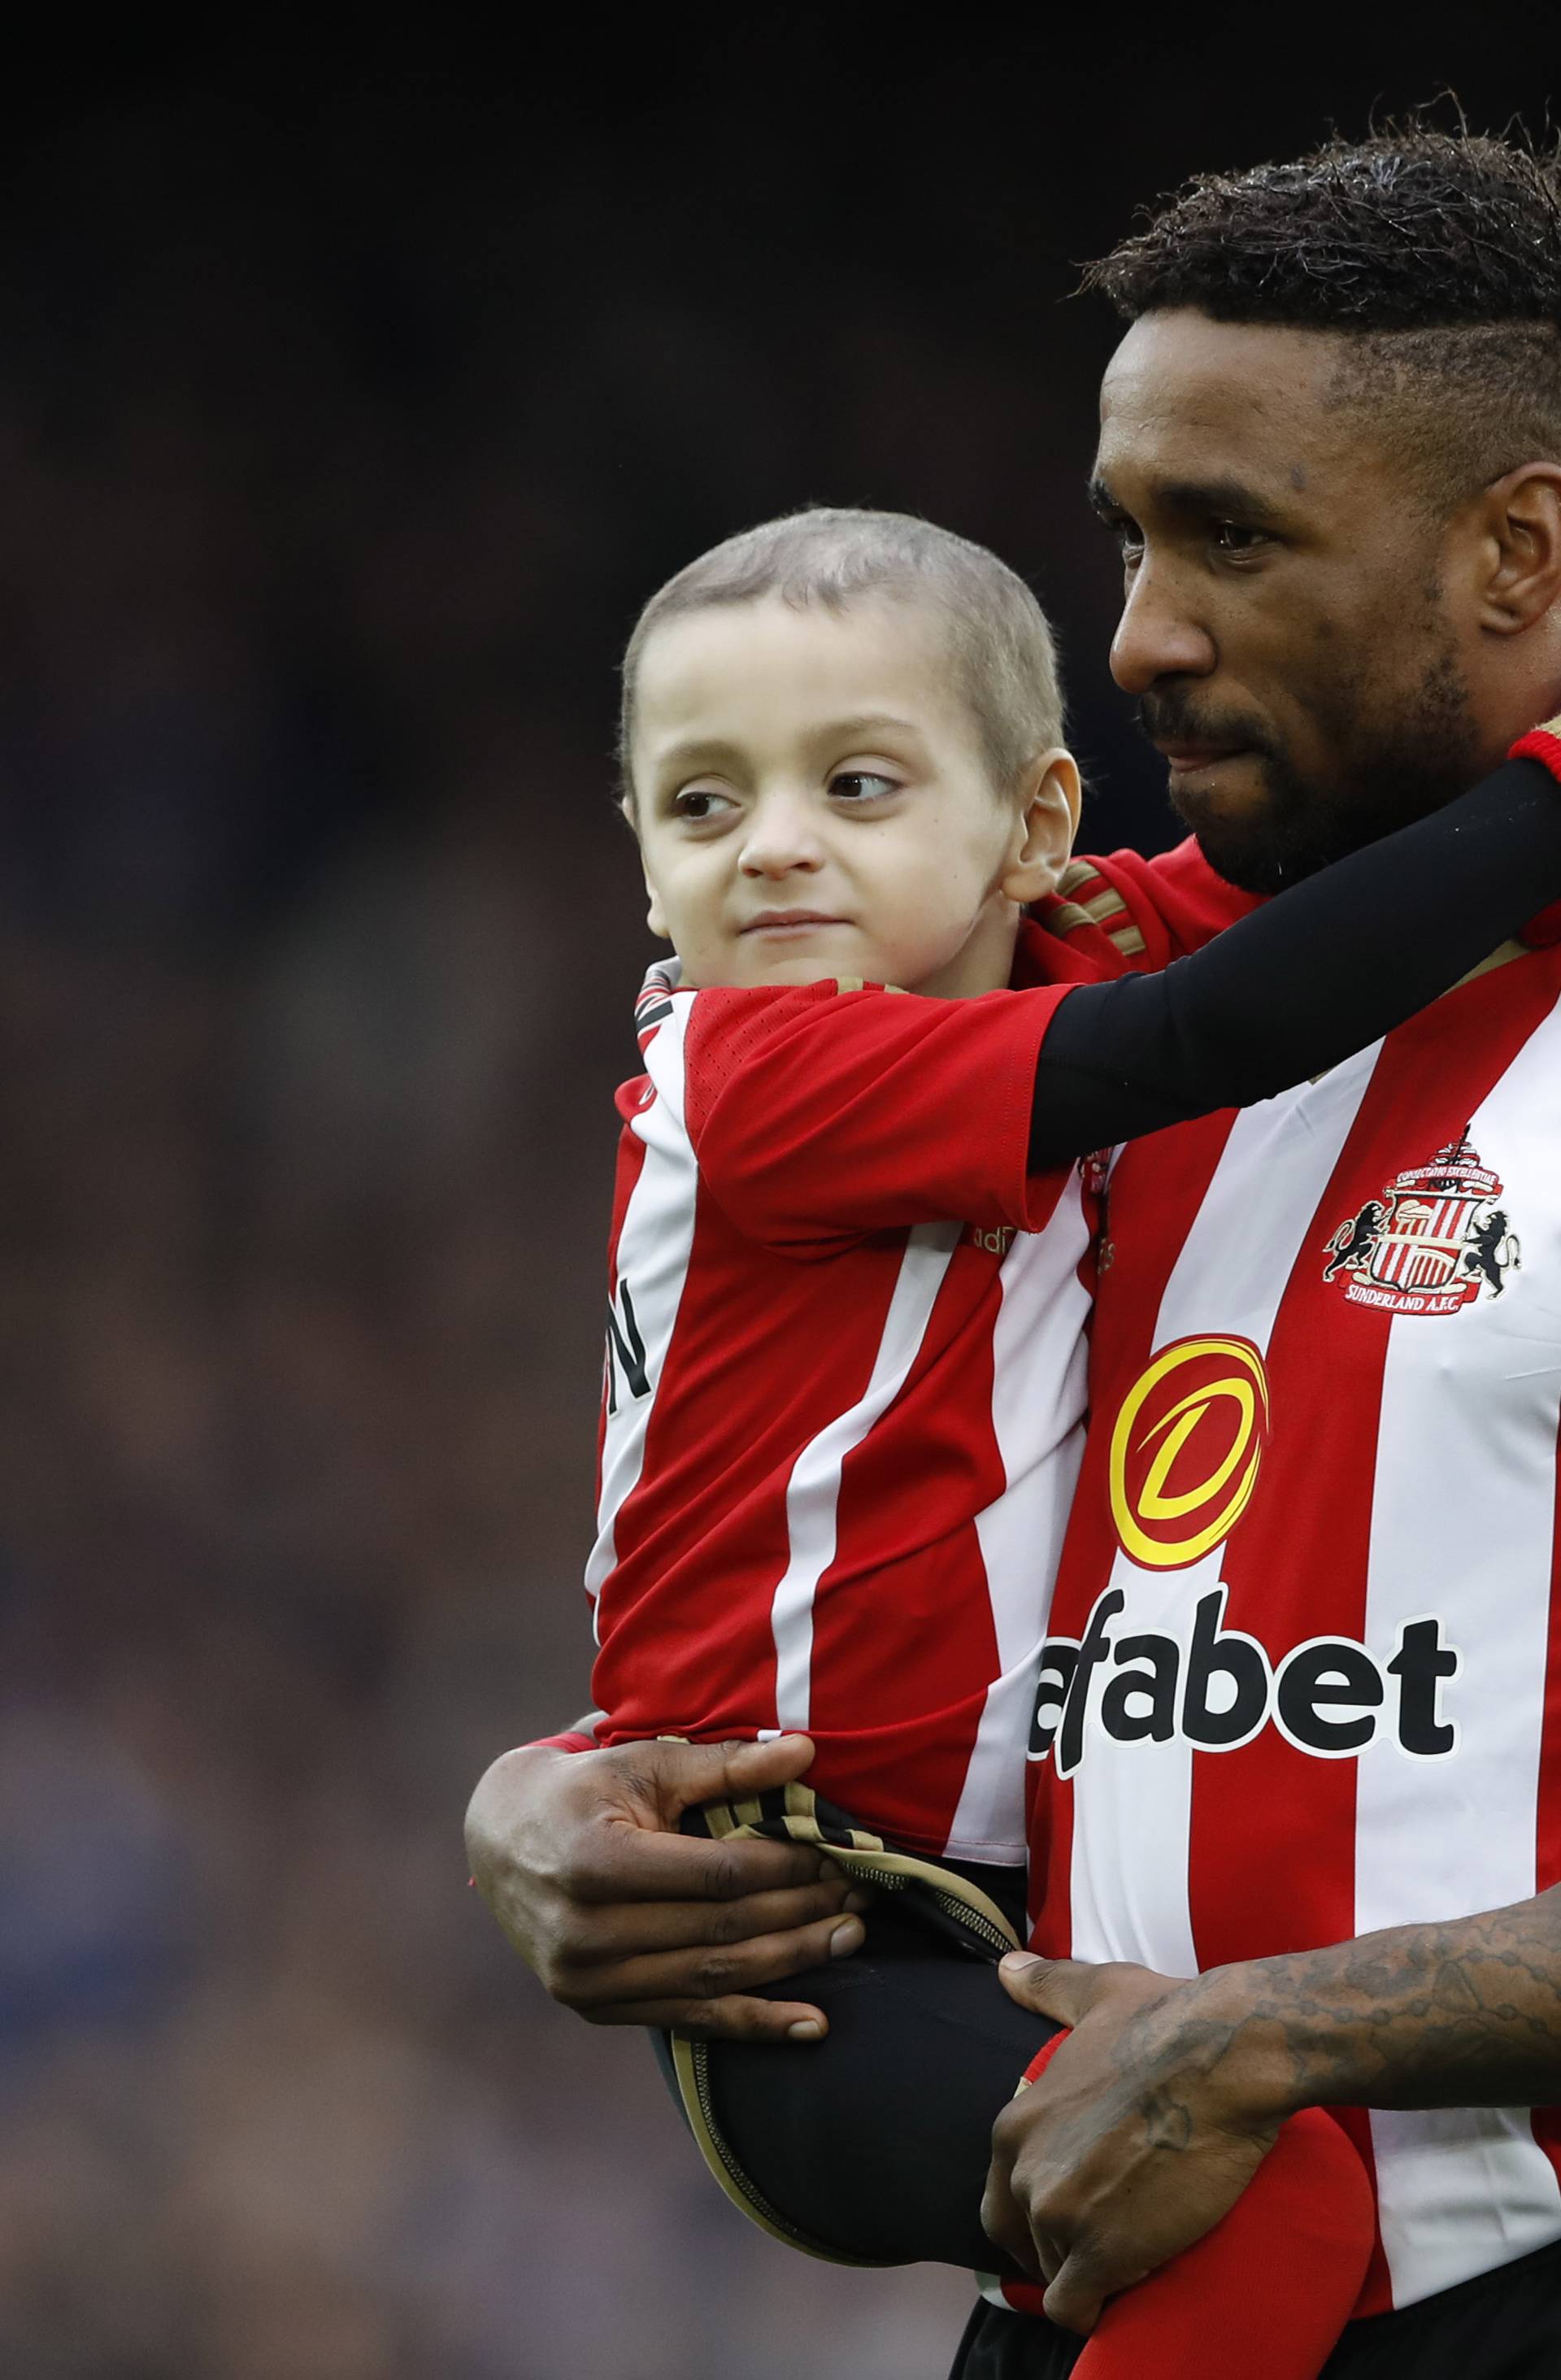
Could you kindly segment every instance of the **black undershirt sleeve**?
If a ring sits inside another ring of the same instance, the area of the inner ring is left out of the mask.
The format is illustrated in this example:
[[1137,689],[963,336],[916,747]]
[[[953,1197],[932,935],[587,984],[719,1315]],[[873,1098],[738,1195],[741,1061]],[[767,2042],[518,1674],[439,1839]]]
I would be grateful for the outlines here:
[[1561,891],[1561,787],[1538,759],[1511,759],[1467,795],[1302,881],[1163,971],[1075,989],[1059,1004],[1038,1057],[1030,1144],[1030,1169],[1039,1172],[1093,1150],[1220,1109],[1259,1101],[1325,1071],[1400,1024],[1453,985]]

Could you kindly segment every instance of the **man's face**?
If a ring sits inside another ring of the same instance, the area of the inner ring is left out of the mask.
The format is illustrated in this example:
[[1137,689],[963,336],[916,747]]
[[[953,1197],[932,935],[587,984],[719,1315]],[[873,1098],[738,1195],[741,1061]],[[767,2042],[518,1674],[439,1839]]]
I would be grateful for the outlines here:
[[[845,975],[947,997],[986,991],[1008,980],[1018,911],[1010,875],[1031,834],[1052,835],[1057,866],[1065,857],[1073,820],[1061,793],[1032,815],[992,783],[976,731],[928,617],[905,604],[863,599],[837,614],[818,606],[795,610],[775,596],[683,614],[654,630],[643,650],[635,689],[634,814],[651,904],[651,927],[673,941],[689,981],[700,986],[801,984]],[[1077,788],[1071,762],[1058,754],[1055,775]]]
[[1467,688],[1468,631],[1443,591],[1443,533],[1418,506],[1367,421],[1328,400],[1340,345],[1335,334],[1217,323],[1193,310],[1147,314],[1124,337],[1104,379],[1094,501],[1123,547],[1126,605],[1111,654],[1117,682],[1140,699],[1144,729],[1169,762],[1171,800],[1218,871],[1245,890],[1270,892],[1448,800],[1478,778],[1486,760]]

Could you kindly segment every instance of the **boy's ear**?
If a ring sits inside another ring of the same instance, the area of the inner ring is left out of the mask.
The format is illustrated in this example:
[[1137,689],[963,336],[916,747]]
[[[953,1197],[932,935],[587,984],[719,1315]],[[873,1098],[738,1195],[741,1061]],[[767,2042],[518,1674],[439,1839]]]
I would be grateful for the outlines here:
[[999,886],[1005,896],[1025,906],[1051,892],[1069,857],[1079,820],[1082,794],[1081,775],[1072,755],[1060,746],[1044,752],[1028,769],[1021,795],[1021,814],[1010,859]]
[[660,939],[670,941],[671,937],[658,893],[647,872],[645,878],[647,899],[647,925],[651,933]]

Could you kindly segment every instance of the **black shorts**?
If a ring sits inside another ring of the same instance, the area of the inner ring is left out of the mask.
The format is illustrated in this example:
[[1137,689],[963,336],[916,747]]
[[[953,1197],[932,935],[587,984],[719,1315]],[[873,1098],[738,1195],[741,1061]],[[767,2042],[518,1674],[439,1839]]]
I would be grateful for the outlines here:
[[[1323,2380],[1557,2380],[1561,2373],[1561,2245],[1557,2243],[1408,2307],[1351,2324],[1325,2367]],[[972,2314],[950,2380],[1066,2380],[1083,2344],[1045,2322],[982,2304]]]
[[828,2015],[829,2032],[816,2045],[655,2039],[666,2075],[717,2181],[754,2221],[788,2243],[836,2262],[881,2265],[923,2262],[1013,2273],[980,2227],[979,2212],[995,2120],[1035,2054],[1059,2028],[1010,2001],[995,1975],[995,1961],[1023,1934],[1023,1872],[926,1861],[887,1844],[797,1785],[740,1809],[689,1814],[683,1823],[721,1834],[758,1831],[817,1842],[875,1887],[862,1950],[770,1988],[768,1997],[813,2001]]
[[[870,1914],[865,1949],[829,1967],[794,1978],[768,1995],[812,2001],[827,2013],[830,2031],[817,2045],[726,2042],[709,2045],[703,2071],[708,2102],[705,2131],[731,2151],[734,2198],[745,2181],[752,2192],[744,2211],[788,2243],[835,2261],[871,2264],[939,2262],[968,2269],[1014,2271],[982,2229],[978,2213],[990,2158],[992,2126],[1035,2052],[1057,2028],[1008,1999],[993,1971],[929,1948],[914,1921],[894,1909]],[[663,2069],[681,2101],[680,2092],[664,2036],[655,2036]]]

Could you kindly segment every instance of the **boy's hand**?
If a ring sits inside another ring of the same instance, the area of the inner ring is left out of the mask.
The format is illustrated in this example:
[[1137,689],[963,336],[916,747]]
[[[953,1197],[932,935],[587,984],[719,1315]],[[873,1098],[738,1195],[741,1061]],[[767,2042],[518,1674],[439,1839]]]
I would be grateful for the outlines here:
[[480,1779],[466,1814],[469,1870],[503,1931],[554,1998],[594,2022],[682,2028],[724,2037],[816,2039],[828,2029],[820,2010],[807,2003],[752,1998],[754,1990],[859,1948],[861,1895],[815,1850],[768,1842],[716,1843],[677,1832],[681,1812],[704,1801],[738,1799],[795,1779],[814,1757],[809,1740],[796,1735],[768,1742],[703,1745],[647,1742],[587,1753],[527,1746],[501,1756]]
[[998,1969],[1004,1987],[1021,2003],[1073,2028],[1041,2077],[1005,2107],[994,2129],[994,2159],[981,2214],[986,2229],[1021,2265],[1047,2280],[1046,2313],[1062,2326],[1084,2334],[1093,2330],[1106,2298],[1135,2282],[1210,2230],[1240,2195],[1272,2144],[1285,2109],[1272,2103],[1268,2077],[1247,2072],[1230,2048],[1237,2026],[1209,1976],[1183,1982],[1127,1963],[1094,1966],[1010,1953]]

